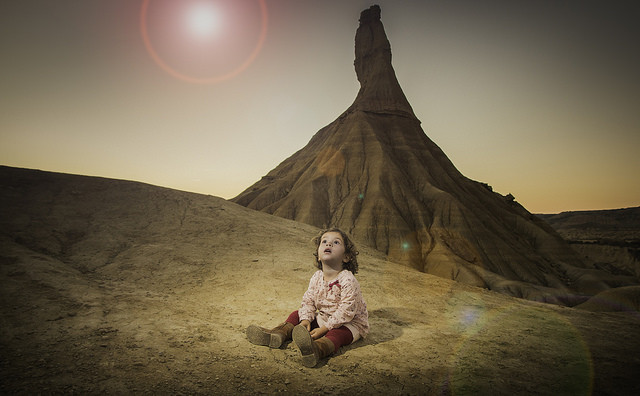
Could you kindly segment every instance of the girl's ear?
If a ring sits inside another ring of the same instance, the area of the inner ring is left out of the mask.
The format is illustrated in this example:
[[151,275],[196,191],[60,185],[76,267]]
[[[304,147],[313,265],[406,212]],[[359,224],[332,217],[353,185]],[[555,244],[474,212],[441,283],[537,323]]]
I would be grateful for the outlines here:
[[343,259],[343,263],[345,263],[345,264],[351,261],[351,256],[347,254],[346,253]]

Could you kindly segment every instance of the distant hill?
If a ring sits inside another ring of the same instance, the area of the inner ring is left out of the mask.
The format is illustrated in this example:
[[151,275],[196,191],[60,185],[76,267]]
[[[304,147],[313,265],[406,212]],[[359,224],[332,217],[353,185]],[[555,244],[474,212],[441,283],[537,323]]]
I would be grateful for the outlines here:
[[538,217],[543,219],[548,223],[564,238],[569,241],[577,242],[602,241],[621,243],[627,242],[631,243],[640,241],[640,207],[633,207],[621,209],[605,210],[581,211],[570,211],[557,214],[537,214]]
[[610,273],[625,275],[633,275],[640,279],[640,207],[627,208],[610,210],[579,211],[565,212],[557,214],[536,214],[549,224],[582,255],[585,260],[598,268],[603,269]]

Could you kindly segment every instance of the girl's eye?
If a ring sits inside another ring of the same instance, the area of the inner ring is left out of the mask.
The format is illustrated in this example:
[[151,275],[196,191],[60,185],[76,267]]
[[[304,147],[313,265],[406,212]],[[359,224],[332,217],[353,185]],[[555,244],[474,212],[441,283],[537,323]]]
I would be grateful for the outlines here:
[[341,241],[337,240],[333,243],[336,244],[340,244],[340,242]]

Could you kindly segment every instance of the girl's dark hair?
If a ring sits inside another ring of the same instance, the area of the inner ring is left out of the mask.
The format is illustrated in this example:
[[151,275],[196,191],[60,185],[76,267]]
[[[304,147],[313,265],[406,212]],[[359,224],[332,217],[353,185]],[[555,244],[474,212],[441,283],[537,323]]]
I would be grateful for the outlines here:
[[359,253],[356,248],[354,244],[351,240],[347,234],[338,228],[331,228],[321,232],[318,236],[314,238],[313,242],[315,243],[316,248],[314,252],[315,262],[318,269],[322,269],[322,264],[318,256],[318,249],[322,241],[322,236],[329,232],[335,232],[340,234],[344,242],[345,246],[345,256],[349,261],[343,264],[343,268],[348,270],[355,274],[358,272],[358,267],[357,256]]

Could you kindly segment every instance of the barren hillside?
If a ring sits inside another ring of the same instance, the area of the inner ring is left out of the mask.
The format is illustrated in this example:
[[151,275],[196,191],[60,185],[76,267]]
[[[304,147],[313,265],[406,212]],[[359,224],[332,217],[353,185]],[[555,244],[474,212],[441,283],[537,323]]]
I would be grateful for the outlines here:
[[371,336],[341,351],[313,370],[300,365],[293,344],[274,350],[247,343],[243,330],[250,324],[276,325],[296,308],[314,270],[311,240],[318,228],[254,211],[216,197],[193,194],[132,182],[0,167],[0,272],[1,320],[0,389],[1,393],[162,394],[272,394],[277,392],[356,394],[632,395],[640,393],[640,349],[638,312],[598,313],[525,301],[429,275],[386,260],[380,253],[361,244],[359,279],[370,311]]

